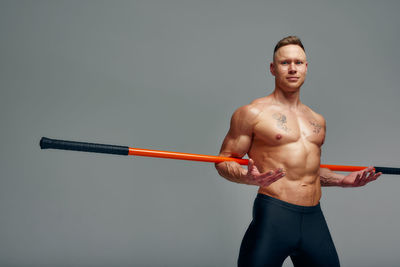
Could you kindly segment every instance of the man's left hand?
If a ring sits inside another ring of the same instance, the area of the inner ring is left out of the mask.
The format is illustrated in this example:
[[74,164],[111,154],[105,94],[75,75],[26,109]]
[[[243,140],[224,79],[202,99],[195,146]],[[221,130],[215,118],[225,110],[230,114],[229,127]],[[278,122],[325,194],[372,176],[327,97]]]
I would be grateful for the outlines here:
[[364,170],[353,172],[346,176],[340,181],[340,185],[343,187],[358,187],[363,186],[370,182],[375,180],[382,174],[381,172],[377,173],[375,173],[373,166],[370,166]]

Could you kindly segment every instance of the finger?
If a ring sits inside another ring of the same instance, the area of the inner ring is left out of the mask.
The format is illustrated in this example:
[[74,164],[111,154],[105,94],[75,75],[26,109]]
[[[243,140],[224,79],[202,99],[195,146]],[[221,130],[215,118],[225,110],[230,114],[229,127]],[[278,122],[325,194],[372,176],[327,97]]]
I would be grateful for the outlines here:
[[380,172],[378,173],[376,173],[371,179],[371,181],[375,181],[382,173]]
[[370,173],[369,171],[368,179],[372,179],[375,175],[375,171],[371,171]]
[[354,185],[358,185],[361,178],[361,174],[359,173],[358,173],[353,183]]
[[363,171],[360,173],[360,177],[357,182],[357,186],[362,186],[362,185],[365,181],[365,180],[367,173],[368,172]]
[[373,172],[370,176],[369,178],[369,182],[374,181],[382,174],[381,172],[377,173]]
[[373,171],[371,171],[367,173],[365,178],[366,179],[362,180],[361,185],[362,186],[372,181],[373,181],[373,176],[374,178],[375,172]]
[[367,178],[368,172],[367,171],[363,171],[361,178],[360,177],[360,182],[362,182],[366,180]]
[[363,182],[362,183],[360,186],[363,186],[373,181],[374,181],[374,179],[368,178]]
[[376,179],[375,176],[375,172],[373,168],[367,175],[363,185],[364,185],[370,182],[375,180]]
[[257,181],[261,184],[268,183],[272,178],[273,180],[273,173],[274,172],[270,171],[269,172],[261,174],[256,177]]
[[275,170],[271,170],[267,172],[263,173],[259,175],[259,178],[263,180],[266,179],[273,179],[277,176],[281,175],[283,172],[283,170],[282,169],[279,169]]
[[369,172],[374,170],[374,167],[373,166],[369,166],[365,169],[361,171],[365,171]]
[[359,174],[360,174],[360,178],[357,182],[357,186],[360,186],[364,183],[368,172],[373,171],[373,166],[368,166],[368,167],[362,170]]
[[259,173],[257,167],[255,165],[253,160],[251,159],[250,158],[248,167],[248,171],[252,176],[256,176],[260,174]]
[[283,169],[281,168],[278,169],[269,171],[261,174],[260,177],[261,178],[267,178],[272,176],[277,175],[283,172]]
[[252,169],[252,168],[254,165],[254,161],[251,159],[249,159],[248,164],[248,170]]
[[283,168],[280,168],[276,170],[274,174],[274,175],[279,176],[283,175],[284,177],[286,173]]
[[375,172],[373,168],[372,170],[368,172],[367,178],[368,180],[372,178],[373,176],[374,178]]
[[360,180],[360,185],[358,186],[362,186],[366,184],[367,183],[368,183],[369,172],[364,172]]
[[284,172],[284,169],[282,168],[278,168],[279,169],[275,169],[273,172],[273,175],[277,175],[280,174]]
[[272,180],[277,180],[285,176],[287,174],[284,172],[278,172],[280,173],[276,173],[270,176],[269,179]]
[[265,178],[261,183],[263,187],[268,186],[273,183],[279,180],[280,179],[282,179],[285,175],[285,173],[280,173],[282,174],[279,174],[273,177]]

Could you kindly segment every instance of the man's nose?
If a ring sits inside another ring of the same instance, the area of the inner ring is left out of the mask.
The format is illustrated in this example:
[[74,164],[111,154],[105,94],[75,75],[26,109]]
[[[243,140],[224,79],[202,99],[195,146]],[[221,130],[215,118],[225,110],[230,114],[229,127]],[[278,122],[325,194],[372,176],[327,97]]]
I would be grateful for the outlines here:
[[297,69],[295,64],[294,63],[290,63],[292,64],[289,64],[289,69],[288,70],[290,74],[293,74],[297,72]]

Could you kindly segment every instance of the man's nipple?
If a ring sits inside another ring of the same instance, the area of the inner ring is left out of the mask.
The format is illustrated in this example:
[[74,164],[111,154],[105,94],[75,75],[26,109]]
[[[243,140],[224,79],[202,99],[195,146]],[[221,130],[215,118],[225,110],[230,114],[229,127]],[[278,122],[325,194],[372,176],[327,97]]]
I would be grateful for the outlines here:
[[282,136],[281,134],[277,134],[276,137],[277,140],[279,140],[283,137]]

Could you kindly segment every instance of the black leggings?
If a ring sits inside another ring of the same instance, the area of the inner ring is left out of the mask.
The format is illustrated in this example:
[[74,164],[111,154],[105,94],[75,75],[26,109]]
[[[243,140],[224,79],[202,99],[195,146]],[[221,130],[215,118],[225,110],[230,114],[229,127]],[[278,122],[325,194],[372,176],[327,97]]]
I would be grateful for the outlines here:
[[240,252],[238,262],[238,266],[254,267],[257,266],[281,266],[286,258],[290,256],[294,266],[322,266],[326,267],[331,266],[340,266],[338,256],[321,209],[319,203],[315,206],[302,206],[291,204],[263,194],[258,194],[254,202],[253,213],[253,219],[245,234],[240,248]]

